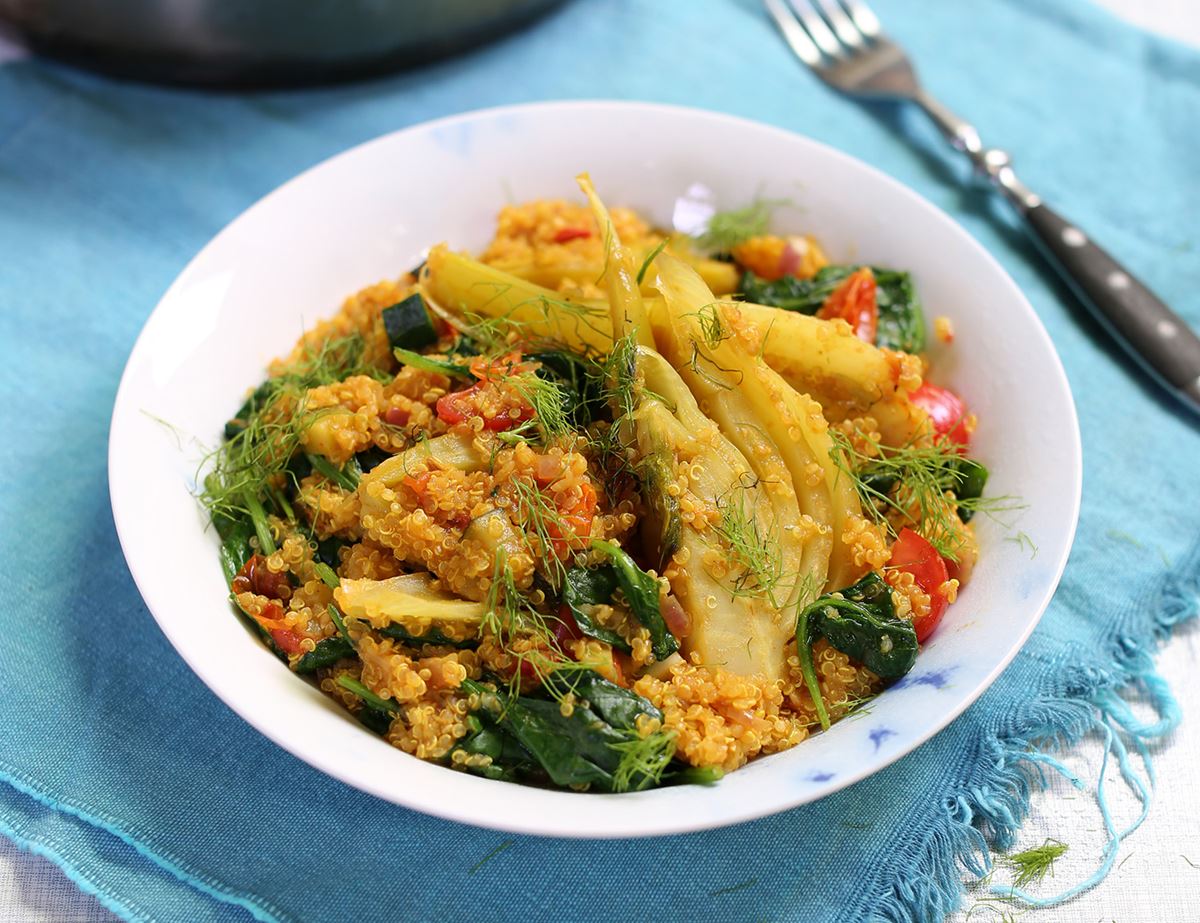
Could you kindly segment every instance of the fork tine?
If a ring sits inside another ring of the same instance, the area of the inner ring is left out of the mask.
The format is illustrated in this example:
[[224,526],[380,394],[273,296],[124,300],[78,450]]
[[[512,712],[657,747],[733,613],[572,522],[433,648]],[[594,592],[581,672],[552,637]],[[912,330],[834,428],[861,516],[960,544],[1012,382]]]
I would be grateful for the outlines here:
[[861,33],[871,39],[879,38],[882,33],[881,23],[871,9],[861,0],[841,0],[851,19]]
[[813,42],[794,15],[781,0],[764,0],[766,8],[778,26],[785,39],[794,52],[806,65],[815,68],[821,65],[822,57],[820,50]]
[[842,47],[833,33],[829,28],[825,21],[808,0],[790,0],[791,7],[814,43],[830,58],[839,59],[844,56]]
[[853,49],[862,49],[865,45],[865,40],[862,34],[836,0],[818,0],[818,5],[839,39],[847,46]]

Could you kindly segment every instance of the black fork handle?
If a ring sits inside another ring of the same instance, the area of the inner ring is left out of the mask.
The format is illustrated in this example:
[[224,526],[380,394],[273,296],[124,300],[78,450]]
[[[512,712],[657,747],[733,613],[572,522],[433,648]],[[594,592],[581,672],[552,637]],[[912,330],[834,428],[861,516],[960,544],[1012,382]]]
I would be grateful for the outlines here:
[[1194,410],[1200,413],[1200,339],[1176,313],[1080,229],[1042,202],[1022,211],[1023,215],[1034,238],[1075,294],[1116,340],[1153,376]]
[[1200,337],[1156,295],[1080,229],[1045,204],[1017,178],[1007,152],[984,146],[975,128],[920,89],[911,97],[930,117],[950,142],[969,157],[978,174],[985,177],[1014,205],[1047,258],[1080,299],[1112,336],[1157,382],[1195,412],[1200,415]]

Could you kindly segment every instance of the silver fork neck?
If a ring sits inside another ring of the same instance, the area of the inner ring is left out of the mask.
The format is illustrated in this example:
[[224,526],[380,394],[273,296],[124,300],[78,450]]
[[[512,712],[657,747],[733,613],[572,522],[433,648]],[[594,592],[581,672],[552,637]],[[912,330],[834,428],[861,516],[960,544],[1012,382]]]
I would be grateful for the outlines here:
[[918,90],[913,99],[925,112],[951,144],[969,158],[977,174],[991,182],[1020,211],[1024,212],[1037,206],[1041,200],[1020,181],[1013,170],[1009,154],[1002,149],[985,147],[975,127],[960,117],[922,90]]

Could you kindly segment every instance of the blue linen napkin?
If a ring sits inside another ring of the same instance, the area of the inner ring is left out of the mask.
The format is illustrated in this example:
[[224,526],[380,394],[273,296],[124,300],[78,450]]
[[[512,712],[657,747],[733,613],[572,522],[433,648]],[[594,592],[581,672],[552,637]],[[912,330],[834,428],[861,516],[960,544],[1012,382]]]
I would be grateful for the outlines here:
[[[802,920],[937,919],[960,898],[962,863],[977,871],[986,854],[979,828],[1003,846],[1020,822],[1029,789],[1021,764],[1038,755],[1025,742],[1124,725],[1137,745],[1178,718],[1149,660],[1157,639],[1196,611],[1200,496],[1195,488],[1200,429],[1140,377],[1073,303],[1018,231],[994,219],[987,195],[958,184],[958,166],[926,127],[904,113],[864,110],[832,95],[793,61],[755,2],[614,1],[607,4],[574,2],[528,31],[459,59],[369,83],[317,90],[240,95],[183,91],[114,82],[38,60],[0,66],[0,375],[4,439],[0,441],[0,676],[0,832],[56,861],[84,888],[128,919],[642,919]],[[489,832],[425,817],[360,794],[316,772],[259,736],[207,691],[172,650],[144,608],[122,561],[109,512],[105,465],[107,423],[121,367],[146,316],[191,255],[247,205],[298,171],[356,142],[439,115],[495,104],[573,96],[647,99],[720,109],[803,132],[875,164],[947,209],[1002,262],[1033,302],[1059,348],[1078,403],[1086,458],[1080,531],[1061,589],[1038,631],[988,694],[933,741],[887,770],[819,803],[721,831],[624,843],[545,840]],[[1017,155],[1023,178],[1125,260],[1194,324],[1200,324],[1195,148],[1200,141],[1200,54],[1124,26],[1087,4],[876,0],[884,24],[914,54],[931,89]],[[1163,714],[1157,725],[1137,726],[1117,694],[1139,681]]]

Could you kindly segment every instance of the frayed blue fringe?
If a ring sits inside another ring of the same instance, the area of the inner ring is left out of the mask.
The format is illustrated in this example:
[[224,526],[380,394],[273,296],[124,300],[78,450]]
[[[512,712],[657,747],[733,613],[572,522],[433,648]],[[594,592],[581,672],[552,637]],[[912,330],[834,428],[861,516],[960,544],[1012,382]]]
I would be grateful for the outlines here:
[[[1030,906],[1042,907],[1060,903],[1100,883],[1112,867],[1121,841],[1140,825],[1148,813],[1154,777],[1147,743],[1168,733],[1179,723],[1181,712],[1168,684],[1157,672],[1153,655],[1176,627],[1200,615],[1200,553],[1167,580],[1157,607],[1118,637],[1109,663],[1078,664],[1068,672],[1060,694],[1032,699],[1012,720],[1010,733],[985,740],[980,759],[987,772],[952,794],[943,805],[943,812],[916,863],[877,901],[874,918],[882,923],[928,923],[940,920],[961,905],[965,892],[963,872],[981,879],[992,869],[991,851],[1011,848],[1027,814],[1032,788],[1046,786],[1048,770],[1062,774],[1078,789],[1087,786],[1051,753],[1073,746],[1089,733],[1097,732],[1107,744],[1095,794],[1109,837],[1099,868],[1087,879],[1053,898],[1043,899],[1006,887],[996,891]],[[1116,759],[1123,778],[1143,804],[1138,818],[1125,830],[1117,830],[1109,812],[1103,782],[1110,755]],[[1122,694],[1139,687],[1154,710],[1155,720],[1138,720]],[[1140,756],[1146,779],[1136,774],[1129,746]]]

